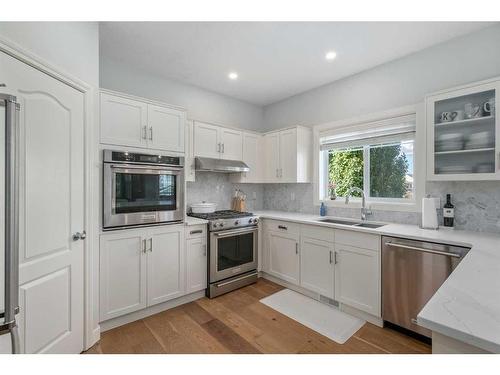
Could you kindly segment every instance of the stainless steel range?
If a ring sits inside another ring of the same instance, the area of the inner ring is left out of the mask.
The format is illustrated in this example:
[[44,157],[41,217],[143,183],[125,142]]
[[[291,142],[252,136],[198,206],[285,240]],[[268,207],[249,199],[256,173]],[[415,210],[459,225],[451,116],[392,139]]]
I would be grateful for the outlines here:
[[209,221],[208,242],[209,257],[208,266],[208,280],[207,297],[212,298],[257,281],[258,246],[258,225],[259,219],[251,213],[228,210],[205,214],[196,214],[192,213],[188,215]]

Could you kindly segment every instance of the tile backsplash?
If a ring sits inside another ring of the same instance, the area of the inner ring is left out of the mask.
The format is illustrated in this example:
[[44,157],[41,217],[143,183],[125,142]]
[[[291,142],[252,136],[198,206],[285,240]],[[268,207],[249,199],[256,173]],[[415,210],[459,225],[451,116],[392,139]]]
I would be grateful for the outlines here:
[[[239,184],[230,182],[229,174],[205,172],[196,172],[196,182],[187,182],[187,204],[189,209],[190,203],[205,201],[217,203],[217,209],[230,209],[235,187],[241,189],[247,196],[247,209],[251,211],[264,209],[314,214],[319,213],[319,207],[313,205],[313,184]],[[480,182],[427,182],[426,187],[426,194],[441,198],[441,206],[445,203],[446,194],[452,194],[452,201],[455,206],[455,226],[459,229],[500,233],[500,181],[482,181]],[[393,222],[409,224],[420,224],[420,213],[395,211],[374,210],[371,219],[377,221]],[[359,209],[339,207],[329,207],[328,215],[351,218],[359,218]]]
[[213,202],[217,204],[217,210],[230,209],[232,199],[235,189],[238,188],[247,195],[247,210],[251,211],[263,209],[263,184],[249,184],[231,183],[229,174],[208,172],[196,172],[196,182],[187,182],[186,194],[187,194],[186,200],[188,212],[191,204],[204,201],[209,202]]

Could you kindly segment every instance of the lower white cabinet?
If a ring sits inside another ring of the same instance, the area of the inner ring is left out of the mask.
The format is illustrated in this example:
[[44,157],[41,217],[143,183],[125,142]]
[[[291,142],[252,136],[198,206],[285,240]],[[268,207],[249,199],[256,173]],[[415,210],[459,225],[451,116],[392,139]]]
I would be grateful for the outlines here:
[[375,316],[381,317],[380,235],[357,231],[344,230],[312,225],[301,225],[284,221],[264,219],[262,224],[263,230],[263,271],[271,275],[314,292]]
[[272,275],[294,284],[299,284],[300,270],[299,241],[299,234],[292,233],[268,231],[268,240],[269,258],[268,272]]
[[183,295],[185,290],[185,270],[184,231],[182,227],[170,226],[163,226],[149,230],[149,234],[147,250],[148,280],[147,286],[148,306],[164,302]]
[[305,288],[318,293],[329,298],[334,299],[334,267],[334,245],[333,243],[307,237],[302,237],[301,240],[300,250],[301,254],[300,259],[300,276],[301,286]]
[[192,238],[186,240],[186,293],[191,293],[205,289],[207,285],[207,239],[205,235],[204,237]]
[[184,225],[174,225],[154,228],[134,229],[105,233],[101,235],[100,242],[100,320],[102,321],[117,317],[162,302],[181,296],[185,293]]
[[340,244],[336,244],[336,260],[337,262],[335,272],[335,299],[340,302],[371,314],[377,316],[381,316],[380,270],[379,251],[368,249],[364,249],[347,245]]

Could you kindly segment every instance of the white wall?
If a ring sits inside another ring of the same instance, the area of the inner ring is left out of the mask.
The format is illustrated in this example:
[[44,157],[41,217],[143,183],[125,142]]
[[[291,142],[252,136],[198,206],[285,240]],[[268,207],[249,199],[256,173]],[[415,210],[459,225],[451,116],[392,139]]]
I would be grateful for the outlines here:
[[188,118],[195,119],[253,130],[262,130],[263,118],[263,108],[258,106],[193,86],[152,75],[108,58],[101,51],[100,64],[100,87],[164,102],[188,109]]
[[420,102],[427,93],[482,79],[500,75],[500,26],[493,26],[430,48],[355,75],[306,92],[265,107],[264,112],[264,128],[269,130],[297,124],[306,125],[313,125],[380,111]]
[[30,52],[36,55],[65,72],[95,87],[99,85],[98,30],[98,22],[0,22],[0,36],[14,42]]

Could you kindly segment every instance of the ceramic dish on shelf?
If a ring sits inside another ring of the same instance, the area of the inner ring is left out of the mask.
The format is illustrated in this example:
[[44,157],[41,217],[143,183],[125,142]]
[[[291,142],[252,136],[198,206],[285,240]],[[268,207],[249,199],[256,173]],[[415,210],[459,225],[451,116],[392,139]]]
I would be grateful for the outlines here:
[[438,152],[454,151],[461,150],[464,148],[464,144],[463,140],[459,141],[455,141],[437,142],[435,144],[435,150]]
[[462,165],[457,165],[459,166],[449,166],[437,167],[436,169],[436,173],[439,174],[469,174],[473,172],[473,168],[471,167],[466,166]]

